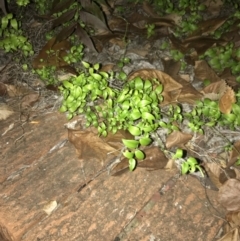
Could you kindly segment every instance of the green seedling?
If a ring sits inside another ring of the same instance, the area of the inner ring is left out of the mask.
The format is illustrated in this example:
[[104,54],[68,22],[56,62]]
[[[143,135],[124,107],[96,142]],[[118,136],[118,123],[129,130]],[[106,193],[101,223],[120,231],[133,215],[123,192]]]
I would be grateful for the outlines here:
[[0,39],[0,48],[5,50],[7,52],[11,52],[19,50],[21,50],[25,57],[26,56],[33,55],[33,51],[32,46],[27,40],[27,38],[22,35],[22,30],[18,27],[21,26],[21,22],[16,20],[17,19],[13,18],[13,14],[10,13],[3,17],[2,16],[1,23],[0,31],[2,39],[1,41]]
[[155,34],[155,25],[153,24],[146,24],[146,26],[145,26],[147,29],[147,38],[149,38]]
[[182,167],[182,171],[181,171],[183,175],[189,173],[193,173],[197,171],[198,169],[203,177],[204,177],[204,175],[202,170],[196,159],[192,157],[190,157],[186,160],[187,161],[183,163],[181,167]]

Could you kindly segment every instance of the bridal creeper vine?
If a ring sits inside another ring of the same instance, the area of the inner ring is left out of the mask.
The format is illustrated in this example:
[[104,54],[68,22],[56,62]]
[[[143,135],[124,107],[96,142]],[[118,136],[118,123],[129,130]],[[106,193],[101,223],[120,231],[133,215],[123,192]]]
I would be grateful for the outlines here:
[[[92,66],[89,63],[83,62],[84,70],[77,76],[63,81],[59,88],[64,98],[60,111],[67,112],[68,120],[79,114],[84,114],[86,121],[86,127],[92,126],[96,127],[100,136],[107,136],[109,132],[114,134],[119,130],[125,130],[131,133],[135,137],[132,139],[122,139],[124,148],[122,153],[129,161],[129,166],[130,170],[134,170],[137,164],[137,161],[145,158],[143,147],[151,144],[153,140],[151,135],[160,128],[167,129],[169,133],[174,130],[178,130],[184,120],[187,120],[189,130],[195,132],[204,133],[204,126],[214,127],[224,125],[233,129],[240,125],[240,113],[239,94],[236,94],[238,102],[234,105],[230,114],[222,114],[218,106],[218,102],[207,99],[197,102],[195,107],[188,112],[183,112],[180,105],[169,105],[167,111],[161,112],[160,104],[163,100],[162,92],[164,87],[157,79],[145,80],[138,77],[124,83],[123,87],[120,89],[110,87],[109,82],[119,76],[118,74],[99,71],[100,65],[96,64]],[[202,172],[197,160],[192,157],[188,157],[182,165],[182,174],[199,170]],[[178,154],[173,155],[173,158],[183,158],[178,150]],[[163,117],[167,117],[167,121],[163,121]]]

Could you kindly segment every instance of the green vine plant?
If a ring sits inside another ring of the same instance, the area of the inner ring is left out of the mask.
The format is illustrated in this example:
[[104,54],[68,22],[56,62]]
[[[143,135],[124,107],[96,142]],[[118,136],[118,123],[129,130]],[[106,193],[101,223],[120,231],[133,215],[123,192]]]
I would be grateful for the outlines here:
[[[192,157],[188,157],[186,160],[184,157],[184,161],[181,165],[181,174],[184,175],[188,173],[193,173],[197,171],[197,170],[202,174],[200,175],[204,176],[202,168],[201,169],[200,165],[196,159],[197,158]],[[175,154],[173,155],[173,159],[177,160],[178,159],[183,159],[183,153],[184,153],[182,149],[177,149]]]
[[139,77],[125,83],[124,87],[120,90],[109,87],[109,79],[114,77],[108,73],[99,71],[99,63],[92,66],[86,62],[82,62],[86,70],[76,77],[63,81],[63,85],[59,87],[64,99],[60,111],[64,112],[68,111],[68,120],[78,114],[85,114],[86,120],[86,127],[93,126],[97,128],[99,135],[106,136],[110,132],[115,133],[119,130],[127,130],[136,138],[132,140],[123,139],[124,150],[123,155],[129,159],[129,166],[130,170],[134,170],[138,160],[144,159],[145,155],[141,148],[152,143],[150,134],[158,129],[160,124],[159,119],[161,118],[159,105],[163,98],[161,94],[163,90],[163,86],[156,80],[143,80]]
[[[96,64],[92,66],[89,63],[82,61],[84,69],[78,76],[63,81],[59,89],[64,98],[60,111],[67,112],[67,118],[70,119],[79,114],[84,114],[86,121],[86,127],[93,126],[97,129],[100,136],[107,136],[109,132],[115,133],[119,130],[125,130],[131,133],[135,137],[132,139],[122,139],[123,145],[122,153],[129,161],[129,170],[134,170],[137,164],[137,161],[145,158],[143,147],[150,145],[153,140],[152,135],[160,128],[166,129],[170,133],[175,130],[180,130],[183,120],[187,121],[189,129],[193,132],[204,134],[204,128],[207,127],[213,128],[219,126],[224,126],[233,129],[240,125],[240,93],[236,94],[237,99],[237,103],[233,104],[231,113],[227,114],[221,113],[217,102],[206,98],[201,101],[197,101],[196,105],[188,112],[183,112],[181,106],[177,105],[169,105],[167,109],[161,109],[160,105],[163,100],[162,92],[164,87],[157,79],[147,80],[142,80],[139,76],[125,83],[121,89],[113,88],[109,86],[109,81],[120,75],[113,73],[108,73],[99,71],[100,65]],[[190,173],[201,169],[196,159],[192,157],[186,160],[182,166],[182,174]]]
[[0,48],[5,50],[3,51],[7,52],[11,52],[19,50],[22,51],[23,55],[27,57],[34,54],[32,47],[32,45],[28,42],[27,38],[23,36],[23,31],[18,27],[21,27],[21,22],[16,20],[13,16],[14,15],[10,13],[1,18],[1,20],[0,35],[2,39],[0,41]]

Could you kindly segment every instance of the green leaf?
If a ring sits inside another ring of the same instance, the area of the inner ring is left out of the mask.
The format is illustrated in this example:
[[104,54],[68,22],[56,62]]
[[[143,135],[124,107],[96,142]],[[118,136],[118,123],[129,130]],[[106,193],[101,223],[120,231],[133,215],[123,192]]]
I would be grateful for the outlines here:
[[125,100],[122,104],[122,109],[127,110],[130,108],[130,102],[127,100]]
[[136,109],[134,110],[130,113],[130,117],[132,120],[136,120],[140,118],[142,115],[140,111]]
[[83,66],[87,69],[90,67],[90,64],[84,61],[82,61]]
[[198,164],[197,160],[193,157],[189,157],[187,160],[187,163],[192,166],[193,165],[197,165]]
[[236,115],[231,113],[229,114],[224,114],[223,117],[228,121],[231,123],[235,121],[236,117]]
[[3,17],[2,18],[1,24],[2,22],[1,27],[3,30],[6,29],[7,25],[8,25],[8,21],[7,16]]
[[66,112],[67,111],[67,107],[63,105],[62,105],[59,110],[61,112]]
[[163,85],[160,85],[154,90],[157,95],[158,93],[158,95],[162,93],[163,89]]
[[189,166],[187,162],[184,162],[181,166],[181,171],[183,175],[187,173],[189,170]]
[[135,153],[136,158],[139,160],[141,160],[145,158],[145,154],[140,150],[136,150]]
[[138,107],[141,108],[146,106],[150,104],[152,102],[148,100],[142,100],[138,103]]
[[212,122],[208,122],[204,125],[211,127],[215,126],[216,125],[216,121],[210,121]]
[[136,77],[134,80],[135,85],[135,89],[138,90],[142,90],[143,88],[143,81],[140,77]]
[[109,78],[109,74],[105,72],[99,72],[99,74],[101,74],[103,78],[108,79]]
[[141,131],[140,128],[139,128],[135,126],[130,126],[129,128],[128,126],[128,130],[133,136],[137,136],[141,135]]
[[121,71],[118,76],[120,80],[126,80],[127,78],[127,74],[125,72]]
[[154,129],[152,126],[153,125],[147,125],[141,128],[143,132],[144,131],[146,133],[152,132]]
[[142,114],[142,118],[146,120],[151,121],[155,120],[155,118],[151,113],[147,112],[143,112]]
[[123,153],[123,154],[126,158],[131,159],[133,158],[134,154],[134,153],[127,150],[124,152]]
[[126,98],[127,97],[125,93],[122,93],[118,96],[117,101],[118,103],[123,102]]
[[65,80],[62,82],[64,87],[68,89],[72,89],[73,88],[73,84],[66,80]]
[[140,139],[139,142],[142,146],[147,146],[152,143],[152,139],[147,137],[144,137]]
[[132,171],[134,170],[137,164],[136,160],[132,158],[133,159],[129,159],[129,170]]
[[91,76],[98,81],[101,81],[102,80],[102,76],[101,75],[96,73],[92,73]]
[[151,91],[152,89],[152,84],[150,80],[145,80],[144,85],[144,90],[147,91]]
[[97,63],[92,67],[96,70],[99,70],[100,66],[99,63]]
[[176,159],[184,157],[183,156],[183,150],[181,149],[177,149],[175,155],[174,154],[173,159]]
[[160,120],[159,125],[160,127],[167,128],[167,124],[165,122],[161,121]]
[[138,147],[139,143],[140,142],[136,140],[132,140],[122,139],[122,141],[124,145],[125,146],[130,149],[134,149]]
[[240,115],[240,106],[234,103],[232,106],[232,110],[234,114],[239,115]]
[[16,19],[11,19],[11,24],[12,28],[15,28],[13,29],[18,30],[18,21],[17,23]]

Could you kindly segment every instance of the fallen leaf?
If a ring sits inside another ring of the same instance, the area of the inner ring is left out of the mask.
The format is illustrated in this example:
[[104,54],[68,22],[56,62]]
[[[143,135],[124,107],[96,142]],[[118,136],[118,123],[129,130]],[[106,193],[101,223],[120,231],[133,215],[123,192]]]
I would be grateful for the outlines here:
[[5,84],[6,88],[7,88],[7,92],[8,96],[12,97],[16,97],[16,96],[18,97],[23,95],[29,92],[30,91],[26,88],[22,86],[18,86]]
[[[154,170],[161,169],[165,168],[168,162],[168,160],[164,154],[159,148],[160,147],[149,147],[143,150],[146,156],[146,158],[140,161],[138,161],[137,167],[140,167],[145,168],[150,171],[150,170]],[[110,171],[110,174],[114,176],[117,176],[122,174],[129,170],[129,163],[127,158],[124,158],[118,162]]]
[[222,97],[227,89],[227,85],[225,81],[224,80],[220,80],[222,81],[219,81],[212,83],[204,88],[201,92],[202,93],[203,93],[205,98],[209,98],[209,94],[216,94],[219,100]]
[[236,99],[235,94],[233,90],[233,89],[228,86],[226,86],[226,90],[222,96],[220,97],[219,102],[219,107],[221,112],[225,114],[229,114],[231,112],[232,108],[232,104],[236,102]]
[[203,164],[205,171],[206,171],[208,176],[213,184],[218,188],[219,188],[223,185],[222,184],[219,179],[220,179],[221,170],[221,166],[219,164],[212,162],[213,163],[206,162]]
[[240,211],[240,181],[236,179],[230,179],[226,181],[222,187],[220,187],[218,195],[218,199],[221,205],[225,207],[228,211]]
[[233,147],[230,153],[229,161],[228,162],[227,166],[229,167],[233,165],[234,165],[234,164],[240,156],[240,141],[236,141],[238,142],[235,142]]
[[200,61],[195,61],[195,65],[194,70],[195,78],[197,78],[199,80],[203,81],[207,79],[211,82],[211,83],[216,82],[221,80],[218,76],[210,67],[205,60],[198,60]]
[[1,82],[0,83],[0,96],[5,96],[7,93],[7,88],[5,84]]
[[216,241],[240,241],[239,232],[237,228],[235,228],[231,230],[227,233],[221,238]]
[[129,80],[131,80],[138,76],[144,80],[149,79],[147,80],[155,79],[159,80],[159,81],[163,86],[163,92],[162,94],[164,98],[164,100],[162,104],[165,105],[172,102],[176,102],[179,95],[181,91],[182,85],[180,84],[167,74],[161,71],[154,69],[140,69],[142,70],[138,70],[132,73],[128,76]]
[[33,106],[34,103],[38,101],[39,97],[39,94],[37,93],[31,93],[27,95],[22,98],[21,102],[21,106],[23,109],[26,108]]
[[46,44],[41,50],[37,56],[32,62],[32,66],[36,69],[41,68],[45,66],[53,66],[60,67],[68,65],[63,59],[63,57],[67,55],[67,53],[70,49],[71,48],[71,44],[66,40],[64,40],[60,42],[56,42],[57,39],[55,37],[51,39],[46,43]]
[[77,151],[79,158],[84,161],[92,160],[99,161],[103,166],[117,156],[119,156],[123,147],[122,140],[123,139],[133,138],[128,132],[124,131],[120,131],[113,135],[110,132],[106,138],[99,137],[96,128],[90,127],[86,129],[76,130],[68,129],[68,136],[69,140],[75,147]]
[[227,213],[226,217],[227,221],[231,223],[231,227],[234,228],[232,227],[239,226],[240,228],[240,211],[235,211],[237,212],[231,212]]
[[11,107],[10,108],[7,104],[3,103],[0,103],[0,120],[4,120],[8,118],[8,117],[14,113],[14,112]]
[[168,149],[172,147],[179,147],[185,149],[185,146],[184,146],[188,141],[192,139],[193,136],[190,134],[185,133],[178,131],[174,131],[169,135],[167,136],[166,141],[166,146]]

